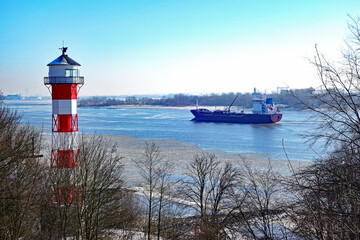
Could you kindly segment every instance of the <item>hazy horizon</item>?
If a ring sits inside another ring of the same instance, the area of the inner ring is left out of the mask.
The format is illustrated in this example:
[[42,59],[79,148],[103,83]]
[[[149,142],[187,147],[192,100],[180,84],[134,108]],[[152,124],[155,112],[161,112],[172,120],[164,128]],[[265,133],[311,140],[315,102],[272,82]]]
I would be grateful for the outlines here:
[[348,33],[347,24],[350,19],[348,15],[356,17],[360,10],[359,1],[320,1],[198,1],[194,2],[190,1],[106,1],[102,2],[72,1],[30,1],[20,2],[4,1],[0,3],[0,89],[6,94],[38,95],[45,96],[50,95],[43,83],[43,77],[47,76],[48,70],[47,64],[59,56],[63,40],[68,48],[68,55],[82,65],[80,71],[81,75],[85,77],[85,84],[81,90],[82,96],[145,95],[164,95],[181,93],[188,94],[196,93],[251,92],[254,87],[262,91],[276,91],[276,87],[304,88],[317,86],[318,77],[316,71],[306,58],[313,58],[315,51],[314,45],[318,44],[319,49],[332,59],[337,59]]
[[[93,95],[89,95],[81,94],[81,89],[78,98],[85,97],[132,97],[130,96],[139,97],[162,97],[171,96],[179,94],[189,95],[200,96],[215,94],[217,95],[233,93],[249,94],[253,94],[253,90],[251,91],[238,91],[218,92],[190,92],[186,93],[182,92],[174,93],[169,93],[159,94],[155,93],[145,94],[117,94]],[[42,95],[41,94],[25,95],[24,95],[20,93],[10,93],[2,92],[3,96],[10,95],[15,95],[19,94],[23,97],[51,97],[51,95],[46,93]],[[278,91],[274,90],[272,91],[261,91],[261,93],[266,94],[270,94],[275,93]],[[307,88],[303,88],[301,89],[305,89]],[[2,91],[1,88],[0,91]],[[259,91],[259,89],[256,90]]]

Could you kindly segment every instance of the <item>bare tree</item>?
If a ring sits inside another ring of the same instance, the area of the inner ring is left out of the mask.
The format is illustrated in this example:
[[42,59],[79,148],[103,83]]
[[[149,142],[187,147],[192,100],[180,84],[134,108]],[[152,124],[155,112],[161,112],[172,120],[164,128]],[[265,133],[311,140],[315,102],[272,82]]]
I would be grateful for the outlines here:
[[154,216],[154,211],[155,199],[154,195],[159,185],[159,175],[157,171],[161,165],[163,159],[160,151],[159,147],[152,143],[146,143],[145,151],[141,157],[135,161],[135,164],[138,169],[142,180],[141,180],[144,185],[144,195],[146,199],[147,203],[147,213],[146,230],[147,238],[150,240],[152,231],[152,224]]
[[182,192],[186,199],[195,205],[193,207],[199,215],[199,232],[195,235],[202,239],[223,239],[226,235],[224,229],[226,217],[230,206],[229,199],[230,190],[234,185],[238,175],[236,170],[230,163],[226,163],[223,167],[213,154],[202,153],[204,154],[194,156],[194,160],[190,163],[185,176],[182,182]]
[[[161,235],[162,229],[162,218],[164,214],[164,198],[166,197],[166,193],[170,193],[170,188],[171,175],[173,168],[168,161],[163,161],[160,166],[155,169],[156,178],[158,179],[158,185],[156,186],[156,190],[159,196],[158,197],[158,207],[157,212],[158,210],[157,223],[157,239],[159,240]],[[172,196],[169,194],[167,194],[167,197]]]
[[[168,237],[171,235],[169,229],[173,227],[168,223],[172,220],[168,218],[164,219],[165,216],[169,217],[171,211],[172,199],[171,188],[172,184],[171,177],[173,168],[168,161],[164,159],[158,146],[153,143],[146,143],[145,150],[141,157],[134,162],[139,172],[141,179],[141,183],[143,186],[143,195],[145,196],[147,209],[146,218],[147,216],[146,225],[146,234],[148,239],[150,239],[152,234],[156,235],[158,240],[163,236]],[[162,228],[165,224],[166,228]]]
[[20,123],[21,117],[17,113],[2,105],[0,100],[0,239],[18,239],[22,237],[35,238],[38,233],[38,226],[36,221],[34,221],[35,216],[35,212],[38,208],[38,203],[37,198],[41,175],[41,168],[39,160],[36,156],[40,148],[41,137],[40,132],[29,126],[25,125],[21,126]]
[[124,190],[124,185],[122,177],[123,166],[122,159],[118,154],[116,145],[111,145],[110,141],[101,136],[97,135],[86,136],[82,135],[80,143],[80,154],[81,166],[79,170],[80,195],[81,203],[75,205],[78,212],[79,230],[83,239],[96,239],[103,238],[106,234],[105,230],[117,227],[121,208],[120,204],[123,197],[126,193]]
[[[44,234],[42,235],[49,238],[54,235],[56,238],[73,237],[77,239],[107,239],[113,234],[112,230],[120,228],[124,230],[130,229],[135,225],[138,220],[139,212],[130,191],[126,190],[124,186],[124,182],[122,177],[123,167],[122,159],[117,151],[116,145],[112,145],[109,139],[99,135],[82,135],[80,141],[80,157],[81,167],[67,171],[63,169],[50,168],[48,172],[48,189],[54,188],[55,192],[48,191],[48,196],[43,199],[48,202],[58,199],[61,201],[56,201],[52,203],[43,205],[42,221]],[[54,186],[67,186],[71,191],[71,198],[62,195]]]
[[242,162],[238,165],[242,166],[240,173],[242,181],[234,188],[232,195],[233,203],[230,223],[228,227],[231,231],[249,239],[265,239],[269,240],[278,239],[286,239],[292,233],[284,225],[283,219],[284,203],[288,200],[286,195],[282,189],[276,176],[278,173],[274,172],[269,161],[267,169],[254,169],[246,159],[242,158]]
[[346,42],[347,48],[342,51],[343,58],[340,62],[334,63],[327,59],[318,49],[317,45],[315,46],[316,54],[313,60],[309,61],[316,67],[320,82],[320,86],[315,89],[312,94],[313,101],[309,102],[304,101],[294,93],[293,93],[302,103],[304,107],[312,111],[317,119],[319,119],[319,124],[315,132],[309,134],[315,141],[321,139],[326,140],[325,148],[331,144],[336,144],[339,146],[342,144],[359,147],[360,129],[360,79],[359,56],[360,39],[359,36],[359,25],[360,18],[357,20],[351,18],[352,22],[348,25],[351,34]]
[[342,147],[341,151],[336,151],[323,159],[319,159],[313,164],[306,168],[296,172],[293,169],[293,177],[282,179],[282,184],[294,198],[288,202],[286,214],[293,224],[293,231],[299,235],[307,239],[360,239],[360,193],[360,180],[359,163],[357,153],[352,152],[353,148]]
[[350,36],[346,42],[347,47],[343,52],[343,59],[338,63],[331,62],[316,48],[316,56],[312,62],[317,69],[321,85],[313,92],[314,104],[303,103],[307,109],[313,111],[320,120],[318,130],[310,135],[314,141],[325,139],[325,148],[331,146],[331,153],[318,159],[313,165],[299,172],[293,171],[294,177],[283,184],[297,197],[289,212],[289,216],[295,224],[295,230],[298,234],[310,239],[360,239],[360,211],[360,170],[360,111],[360,73],[359,64],[360,30],[359,26],[360,18],[356,20],[352,18],[349,26]]
[[35,238],[38,233],[38,223],[33,219],[36,219],[36,213],[39,207],[38,196],[39,192],[38,185],[42,183],[40,182],[42,169],[36,158],[31,161],[23,159],[12,166],[8,166],[11,168],[11,172],[6,179],[0,183],[0,197],[1,201],[0,208],[0,239],[18,239],[25,236],[31,238]]

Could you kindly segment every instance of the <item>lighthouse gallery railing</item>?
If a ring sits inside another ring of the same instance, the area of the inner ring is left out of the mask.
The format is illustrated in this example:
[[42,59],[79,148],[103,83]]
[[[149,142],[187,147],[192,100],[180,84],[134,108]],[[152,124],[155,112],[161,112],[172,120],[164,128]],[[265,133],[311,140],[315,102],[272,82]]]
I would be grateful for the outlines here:
[[84,84],[84,77],[80,76],[74,77],[76,76],[72,76],[68,77],[44,77],[44,83],[45,85],[52,84]]

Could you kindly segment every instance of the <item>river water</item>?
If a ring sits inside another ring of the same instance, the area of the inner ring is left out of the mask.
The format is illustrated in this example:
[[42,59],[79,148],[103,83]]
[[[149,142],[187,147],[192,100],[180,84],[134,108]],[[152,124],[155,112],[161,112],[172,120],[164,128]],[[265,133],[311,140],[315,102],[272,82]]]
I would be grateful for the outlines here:
[[[283,117],[280,123],[272,124],[238,124],[216,123],[202,123],[190,121],[193,117],[188,109],[177,109],[157,108],[153,109],[145,108],[98,108],[80,107],[78,110],[79,131],[88,134],[97,133],[97,134],[120,135],[130,136],[143,139],[168,139],[181,141],[189,143],[195,143],[200,148],[205,150],[210,149],[220,150],[229,152],[250,153],[258,153],[269,154],[270,158],[275,159],[286,159],[282,143],[283,140],[287,154],[293,160],[299,160],[312,161],[317,153],[321,153],[321,148],[317,145],[310,148],[303,134],[309,133],[317,124],[311,120],[311,113],[304,111],[283,111]],[[23,101],[4,101],[7,106],[23,115],[22,122],[35,126],[43,127],[45,134],[51,134],[51,101]]]

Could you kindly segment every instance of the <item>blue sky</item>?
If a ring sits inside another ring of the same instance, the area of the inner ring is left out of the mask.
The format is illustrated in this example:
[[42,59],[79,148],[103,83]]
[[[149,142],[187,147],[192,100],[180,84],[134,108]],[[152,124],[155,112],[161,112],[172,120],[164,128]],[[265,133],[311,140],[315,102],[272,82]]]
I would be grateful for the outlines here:
[[112,1],[8,1],[0,0],[0,88],[6,94],[33,94],[48,95],[47,89],[42,84],[48,70],[46,65],[61,54],[58,48],[62,46],[62,40],[69,47],[68,55],[81,64],[81,75],[85,76],[85,84],[81,91],[82,95],[158,94],[177,93],[246,92],[256,87],[263,91],[273,91],[279,86],[288,86],[292,88],[301,88],[317,85],[317,77],[315,69],[308,63],[307,57],[312,58],[315,44],[330,57],[337,58],[347,34],[348,14],[357,17],[360,12],[360,1],[288,1]]

